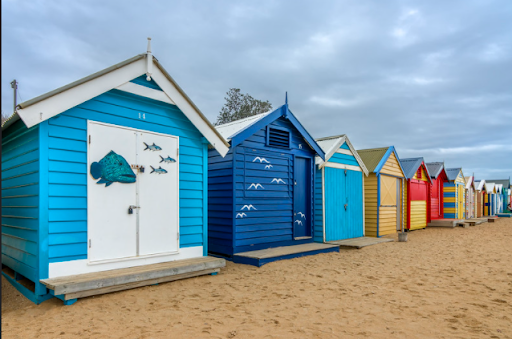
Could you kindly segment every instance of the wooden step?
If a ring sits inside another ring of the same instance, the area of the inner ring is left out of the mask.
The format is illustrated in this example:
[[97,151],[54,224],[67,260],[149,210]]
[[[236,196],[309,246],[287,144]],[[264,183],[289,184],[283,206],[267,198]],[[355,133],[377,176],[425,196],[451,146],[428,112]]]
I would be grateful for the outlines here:
[[211,257],[202,257],[148,265],[90,273],[40,280],[48,289],[53,290],[52,294],[56,295],[63,295],[65,300],[69,300],[94,295],[107,293],[165,282],[208,274],[215,274],[226,265],[225,259]]

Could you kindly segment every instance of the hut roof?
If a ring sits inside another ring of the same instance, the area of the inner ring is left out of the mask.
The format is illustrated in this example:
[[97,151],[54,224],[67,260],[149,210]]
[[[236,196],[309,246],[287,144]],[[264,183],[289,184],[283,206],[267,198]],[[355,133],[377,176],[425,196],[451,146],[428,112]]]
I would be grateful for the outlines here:
[[346,135],[342,133],[342,135],[320,138],[315,140],[325,153],[325,161],[321,162],[320,166],[329,160],[344,143],[346,143],[362,170],[367,177],[368,173],[368,170],[365,165],[358,153],[355,149]]
[[389,148],[390,147],[385,147],[383,148],[379,148],[359,150],[357,151],[359,155],[360,156],[369,172],[374,172],[377,167],[384,156],[387,152]]
[[458,175],[461,171],[463,169],[459,168],[449,168],[445,169],[448,179],[448,180],[452,181],[456,180]]
[[437,178],[442,171],[444,167],[444,163],[442,162],[429,162],[431,163],[426,163],[426,166],[432,178],[437,179]]

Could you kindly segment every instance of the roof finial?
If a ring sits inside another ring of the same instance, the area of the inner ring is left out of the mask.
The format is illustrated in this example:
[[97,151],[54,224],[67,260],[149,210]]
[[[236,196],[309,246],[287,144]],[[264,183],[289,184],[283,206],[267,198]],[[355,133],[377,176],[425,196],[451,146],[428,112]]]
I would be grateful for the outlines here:
[[147,51],[147,68],[146,75],[147,75],[146,79],[147,81],[151,81],[152,72],[153,58],[151,51],[151,38],[149,37],[146,39],[148,40]]
[[285,105],[288,105],[288,101],[287,92],[285,94]]

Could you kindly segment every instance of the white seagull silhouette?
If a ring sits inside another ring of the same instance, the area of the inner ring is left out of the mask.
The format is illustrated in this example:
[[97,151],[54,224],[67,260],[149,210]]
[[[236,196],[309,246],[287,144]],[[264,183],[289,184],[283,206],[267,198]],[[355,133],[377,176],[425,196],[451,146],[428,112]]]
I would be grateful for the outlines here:
[[252,210],[251,209],[251,208],[255,210],[258,210],[251,204],[249,205],[244,205],[241,210],[243,210],[247,208],[248,211]]
[[301,212],[298,212],[298,213],[302,218],[306,219],[305,214]]
[[272,183],[277,182],[278,184],[281,183],[286,184],[286,183],[283,179],[279,178],[272,178],[274,179],[270,182]]
[[236,217],[237,219],[240,215],[240,218],[245,218],[243,217],[248,216],[244,213],[237,213]]
[[269,161],[262,157],[257,157],[253,159],[253,163],[254,162],[258,160],[261,163],[270,163]]
[[248,189],[255,188],[257,191],[258,187],[261,187],[263,189],[265,188],[259,183],[252,183],[249,187]]
[[270,165],[266,165],[265,168],[266,169],[271,169],[273,166],[269,164]]
[[297,224],[302,225],[302,221],[300,220],[295,220],[295,223],[299,223]]

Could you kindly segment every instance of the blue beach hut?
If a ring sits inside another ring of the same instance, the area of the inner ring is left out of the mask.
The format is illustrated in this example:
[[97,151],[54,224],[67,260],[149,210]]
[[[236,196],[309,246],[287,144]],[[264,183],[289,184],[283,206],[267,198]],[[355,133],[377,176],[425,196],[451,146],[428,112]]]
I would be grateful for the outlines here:
[[365,233],[364,226],[364,202],[363,198],[364,186],[364,177],[368,175],[368,171],[362,160],[346,135],[339,135],[330,137],[315,139],[325,153],[325,161],[318,156],[316,158],[317,167],[315,185],[315,219],[314,236],[316,242],[328,242],[363,237]]
[[20,104],[15,113],[2,127],[2,246],[3,274],[20,292],[37,304],[55,295],[69,305],[81,297],[174,280],[181,277],[215,273],[225,264],[225,260],[207,256],[207,150],[209,144],[223,157],[228,151],[229,145],[210,123],[151,53],[148,45],[148,51],[65,86]]
[[324,152],[292,113],[287,103],[276,110],[218,126],[217,130],[230,144],[230,150],[225,158],[215,149],[209,150],[209,200],[208,220],[209,242],[209,252],[230,258],[235,262],[259,266],[272,261],[325,252],[339,251],[338,247],[324,244],[313,243],[313,222],[314,218],[313,191],[315,183],[315,155],[324,160]]

